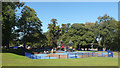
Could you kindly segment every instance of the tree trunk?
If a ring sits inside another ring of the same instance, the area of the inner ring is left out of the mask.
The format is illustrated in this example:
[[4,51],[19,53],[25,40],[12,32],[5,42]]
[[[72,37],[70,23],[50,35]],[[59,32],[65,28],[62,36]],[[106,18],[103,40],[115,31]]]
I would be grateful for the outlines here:
[[84,46],[84,50],[85,52],[85,48]]
[[23,49],[25,50],[26,49],[25,45],[26,45],[24,42],[23,47],[24,45]]
[[87,50],[88,52],[88,48],[87,46]]
[[8,39],[5,43],[6,48],[9,49],[9,42]]

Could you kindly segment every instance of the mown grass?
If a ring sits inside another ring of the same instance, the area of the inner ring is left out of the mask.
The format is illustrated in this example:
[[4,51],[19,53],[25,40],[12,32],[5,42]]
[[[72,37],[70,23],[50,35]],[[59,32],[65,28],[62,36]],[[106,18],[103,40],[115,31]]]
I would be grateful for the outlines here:
[[2,67],[2,60],[1,62],[2,58],[2,53],[0,53],[0,67]]
[[86,58],[72,59],[30,59],[24,56],[22,56],[10,53],[2,53],[2,66],[118,66],[118,58],[114,58],[102,57],[90,57]]

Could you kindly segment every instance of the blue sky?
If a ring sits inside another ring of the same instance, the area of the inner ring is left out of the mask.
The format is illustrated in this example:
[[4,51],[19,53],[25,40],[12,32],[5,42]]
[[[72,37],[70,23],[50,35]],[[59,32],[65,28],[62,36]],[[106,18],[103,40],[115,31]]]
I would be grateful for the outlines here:
[[77,23],[93,22],[97,21],[97,17],[100,16],[104,16],[102,15],[106,14],[113,17],[117,20],[118,18],[118,3],[116,2],[25,2],[25,6],[26,5],[32,8],[36,11],[37,15],[42,22],[43,27],[42,25],[43,32],[46,32],[47,31],[47,27],[50,22],[51,24],[50,20],[53,18],[57,19],[58,24],[56,25],[61,25],[62,23],[66,24],[64,23],[72,23],[70,24]]

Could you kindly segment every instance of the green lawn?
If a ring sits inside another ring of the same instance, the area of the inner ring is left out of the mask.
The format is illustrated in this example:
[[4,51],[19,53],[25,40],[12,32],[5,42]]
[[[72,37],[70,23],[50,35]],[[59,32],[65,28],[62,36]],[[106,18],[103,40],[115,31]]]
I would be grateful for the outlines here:
[[90,57],[86,58],[72,59],[30,59],[26,57],[17,55],[16,54],[8,53],[2,53],[2,66],[118,66],[118,58],[114,58],[102,57]]

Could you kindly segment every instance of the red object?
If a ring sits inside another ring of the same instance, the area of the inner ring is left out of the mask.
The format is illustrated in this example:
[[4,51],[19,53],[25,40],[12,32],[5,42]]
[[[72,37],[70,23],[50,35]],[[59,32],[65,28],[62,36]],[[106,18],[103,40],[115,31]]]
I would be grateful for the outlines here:
[[64,46],[60,47],[63,48],[64,48]]
[[34,48],[37,48],[35,45]]

